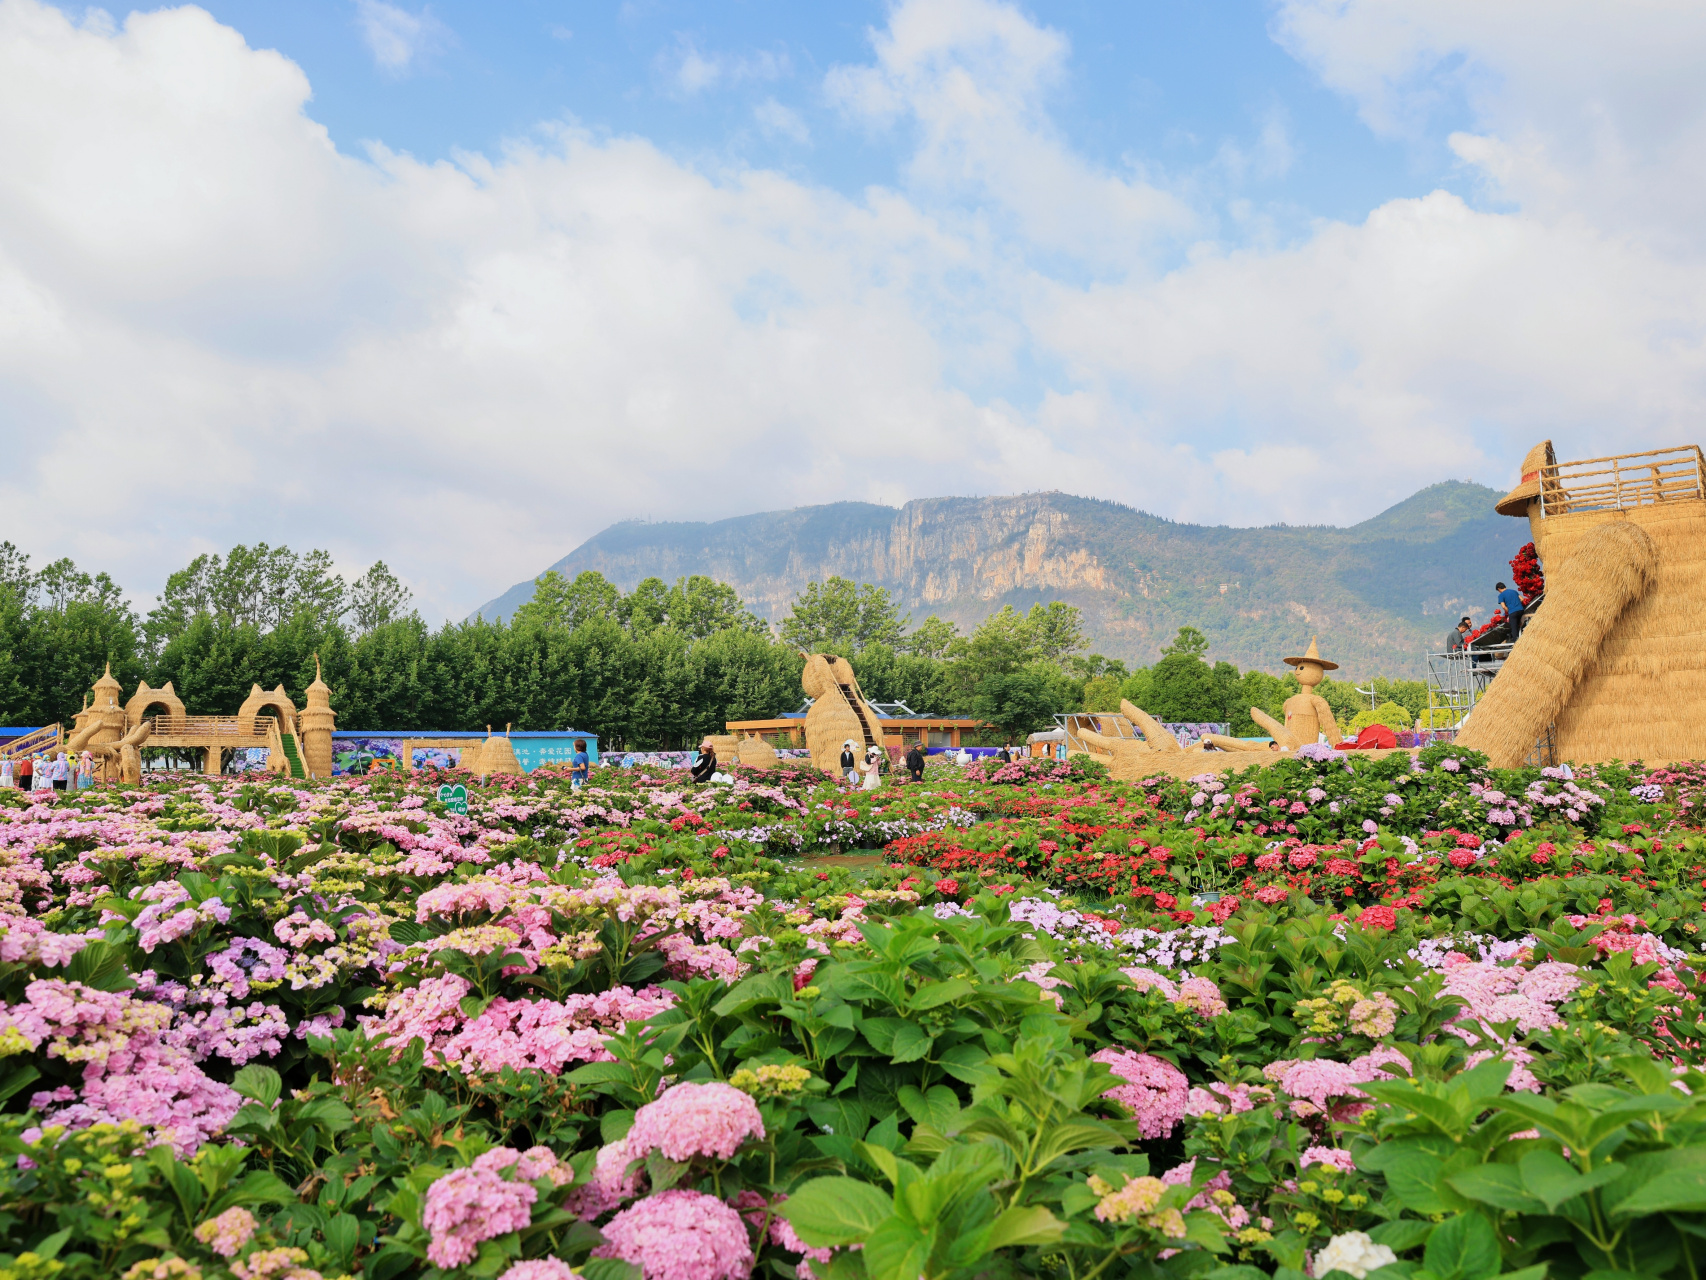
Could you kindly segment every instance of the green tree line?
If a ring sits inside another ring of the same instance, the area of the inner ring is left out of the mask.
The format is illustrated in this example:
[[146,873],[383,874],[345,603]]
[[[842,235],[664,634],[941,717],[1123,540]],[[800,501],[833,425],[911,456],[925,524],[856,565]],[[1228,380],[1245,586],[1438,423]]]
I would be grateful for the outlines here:
[[[775,631],[749,611],[731,586],[702,576],[644,580],[626,594],[596,572],[541,575],[532,599],[506,622],[475,619],[430,628],[410,606],[410,593],[380,561],[352,583],[332,572],[329,554],[262,545],[199,558],[169,578],[153,610],[139,616],[107,574],[88,575],[64,559],[36,572],[10,543],[0,543],[0,720],[13,725],[69,721],[106,663],[126,689],[170,682],[193,714],[233,714],[254,684],[280,686],[301,706],[318,654],[342,728],[375,730],[477,730],[489,725],[593,731],[611,748],[682,747],[731,720],[771,718],[801,705],[802,651],[828,651],[849,658],[869,699],[903,702],[921,715],[975,715],[1015,740],[1064,710],[1115,710],[1122,695],[1168,720],[1232,720],[1235,732],[1255,733],[1246,710],[1252,703],[1276,713],[1296,681],[1206,661],[1202,636],[1186,627],[1153,667],[1133,670],[1087,649],[1080,611],[1060,602],[994,612],[968,635],[934,615],[913,626],[883,589],[838,578],[808,585]],[[1347,683],[1326,681],[1322,691],[1344,720],[1367,702]],[[1403,703],[1406,687],[1386,681],[1382,694]]]

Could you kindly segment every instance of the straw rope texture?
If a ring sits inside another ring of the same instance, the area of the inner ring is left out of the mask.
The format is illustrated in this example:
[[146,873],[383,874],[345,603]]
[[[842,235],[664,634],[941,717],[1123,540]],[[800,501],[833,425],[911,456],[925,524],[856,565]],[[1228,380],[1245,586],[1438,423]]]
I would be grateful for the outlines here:
[[857,716],[844,698],[838,685],[847,685],[859,703],[878,745],[882,746],[880,717],[864,698],[852,669],[844,659],[822,654],[809,654],[802,675],[802,685],[806,694],[814,700],[805,718],[805,734],[813,765],[820,770],[834,774],[841,772],[839,762],[843,743],[850,739],[854,744],[856,757],[862,766],[865,757],[864,731]]
[[[1657,508],[1535,519],[1536,546],[1548,570],[1546,602],[1522,635],[1456,741],[1486,754],[1496,767],[1518,767],[1527,760],[1549,725],[1556,725],[1554,748],[1559,759],[1587,762],[1623,757],[1671,758],[1676,726],[1666,705],[1668,677],[1693,676],[1693,707],[1702,708],[1706,669],[1698,642],[1692,655],[1676,650],[1689,629],[1699,638],[1699,579],[1706,566],[1706,546],[1690,552],[1676,544],[1681,528],[1661,529],[1655,539],[1648,520],[1631,518]],[[1689,602],[1678,599],[1679,575],[1696,579]],[[1706,525],[1694,522],[1696,539],[1706,534]],[[1672,560],[1663,551],[1684,553]]]

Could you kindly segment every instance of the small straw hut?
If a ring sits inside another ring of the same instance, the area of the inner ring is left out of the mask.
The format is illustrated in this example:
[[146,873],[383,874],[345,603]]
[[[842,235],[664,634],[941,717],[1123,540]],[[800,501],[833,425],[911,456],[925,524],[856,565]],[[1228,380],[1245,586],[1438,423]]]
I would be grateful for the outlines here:
[[520,765],[508,736],[511,726],[506,724],[506,734],[500,737],[494,734],[486,739],[480,750],[479,772],[484,776],[499,774],[519,775],[525,773]]

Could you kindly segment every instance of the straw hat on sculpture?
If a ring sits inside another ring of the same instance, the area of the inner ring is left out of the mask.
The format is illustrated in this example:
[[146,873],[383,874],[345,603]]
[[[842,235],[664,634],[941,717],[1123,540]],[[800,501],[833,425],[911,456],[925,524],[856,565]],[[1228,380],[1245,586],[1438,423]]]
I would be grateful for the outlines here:
[[1549,737],[1552,760],[1590,763],[1618,758],[1662,762],[1706,757],[1706,469],[1698,445],[1559,464],[1548,440],[1534,447],[1524,461],[1519,484],[1494,507],[1501,515],[1525,516],[1545,575],[1544,598],[1456,740],[1485,753],[1496,767],[1517,767],[1532,758]]

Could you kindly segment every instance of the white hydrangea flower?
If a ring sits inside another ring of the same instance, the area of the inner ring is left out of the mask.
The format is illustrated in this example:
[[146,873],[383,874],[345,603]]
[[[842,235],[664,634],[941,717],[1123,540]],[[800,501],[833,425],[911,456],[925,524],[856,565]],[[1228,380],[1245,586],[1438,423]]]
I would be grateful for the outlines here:
[[1374,1243],[1365,1232],[1353,1231],[1334,1236],[1316,1256],[1313,1270],[1315,1275],[1324,1276],[1333,1271],[1344,1272],[1358,1280],[1364,1280],[1369,1272],[1396,1262],[1396,1255],[1390,1247]]

